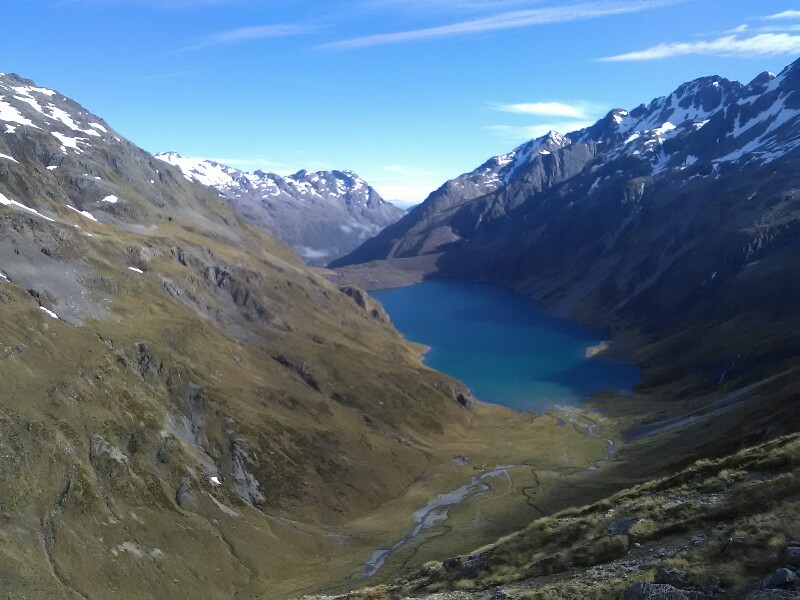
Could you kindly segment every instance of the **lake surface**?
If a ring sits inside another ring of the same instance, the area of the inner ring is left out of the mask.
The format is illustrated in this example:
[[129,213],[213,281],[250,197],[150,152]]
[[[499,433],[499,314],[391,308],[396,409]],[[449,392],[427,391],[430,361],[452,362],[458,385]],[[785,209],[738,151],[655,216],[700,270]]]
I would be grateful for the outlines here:
[[609,390],[630,390],[640,379],[639,367],[585,358],[586,349],[606,339],[603,334],[570,321],[548,316],[532,301],[507,289],[490,285],[454,280],[434,280],[407,287],[370,292],[383,304],[394,324],[409,340],[431,347],[425,358],[425,364],[464,382],[477,399],[521,410],[542,412],[558,404],[576,405],[593,393]]

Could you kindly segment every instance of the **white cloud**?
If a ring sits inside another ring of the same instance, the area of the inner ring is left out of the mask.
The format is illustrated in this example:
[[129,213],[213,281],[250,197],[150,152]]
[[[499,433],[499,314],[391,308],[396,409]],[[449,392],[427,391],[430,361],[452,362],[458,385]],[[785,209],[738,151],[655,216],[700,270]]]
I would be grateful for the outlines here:
[[800,11],[796,10],[788,10],[780,13],[775,14],[768,16],[762,18],[765,20],[791,20],[800,19]]
[[728,34],[735,34],[742,33],[749,30],[750,26],[746,24],[743,24],[728,30],[723,33]]
[[588,107],[585,105],[569,104],[558,102],[535,102],[531,103],[503,104],[494,105],[495,110],[515,114],[573,118],[579,119],[587,117]]
[[552,131],[556,131],[563,134],[582,129],[593,125],[594,121],[564,121],[524,126],[500,125],[489,126],[488,129],[496,133],[504,139],[517,142],[526,141],[543,136]]
[[493,16],[463,21],[442,26],[358,37],[321,45],[320,48],[331,50],[349,50],[375,46],[461,36],[486,32],[514,29],[539,25],[591,19],[607,16],[639,12],[673,4],[685,0],[599,0],[564,6],[539,8],[500,13]]
[[598,59],[604,62],[646,61],[663,59],[676,56],[695,55],[710,55],[728,57],[760,57],[799,54],[800,50],[800,35],[793,35],[787,31],[779,33],[764,33],[748,37],[729,35],[712,40],[689,42],[665,43],[646,49]]
[[319,30],[316,26],[301,24],[273,24],[269,25],[245,27],[223,31],[209,36],[197,44],[184,48],[180,51],[189,51],[214,46],[236,44],[255,40],[291,37],[309,34]]

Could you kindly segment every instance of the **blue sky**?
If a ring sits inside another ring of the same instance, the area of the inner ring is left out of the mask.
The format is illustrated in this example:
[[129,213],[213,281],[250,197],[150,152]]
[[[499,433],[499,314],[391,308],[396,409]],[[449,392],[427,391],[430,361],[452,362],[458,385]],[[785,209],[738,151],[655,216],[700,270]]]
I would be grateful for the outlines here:
[[0,46],[0,72],[15,72],[76,99],[137,144],[153,152],[173,150],[189,156],[213,158],[247,170],[259,168],[285,174],[301,169],[352,169],[370,181],[388,200],[419,201],[444,181],[553,128],[565,132],[597,119],[612,107],[628,108],[668,93],[684,81],[711,73],[746,81],[765,70],[777,71],[800,56],[800,7],[795,0],[327,0],[7,0]]

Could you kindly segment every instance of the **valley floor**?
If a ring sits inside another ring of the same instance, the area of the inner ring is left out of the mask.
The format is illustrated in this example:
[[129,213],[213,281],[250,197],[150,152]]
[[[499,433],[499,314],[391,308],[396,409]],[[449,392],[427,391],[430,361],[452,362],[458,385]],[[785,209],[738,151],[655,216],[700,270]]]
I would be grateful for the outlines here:
[[534,519],[575,503],[580,478],[594,471],[610,457],[615,443],[603,437],[602,416],[569,409],[538,415],[516,412],[484,403],[476,408],[474,422],[457,441],[436,449],[432,467],[401,495],[367,516],[328,533],[341,544],[339,555],[311,561],[309,579],[316,579],[307,593],[324,587],[330,593],[341,593],[351,589],[390,580],[431,560],[485,544],[524,526]]

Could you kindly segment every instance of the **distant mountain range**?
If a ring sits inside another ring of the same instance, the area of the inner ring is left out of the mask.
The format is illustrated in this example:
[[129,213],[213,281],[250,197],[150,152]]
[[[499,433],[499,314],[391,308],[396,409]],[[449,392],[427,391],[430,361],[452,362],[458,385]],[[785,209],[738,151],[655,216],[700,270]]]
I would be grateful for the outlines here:
[[172,152],[155,155],[161,160],[178,167],[187,178],[215,189],[244,217],[285,241],[310,264],[324,264],[353,250],[361,243],[401,218],[405,211],[381,198],[377,191],[351,171],[325,171],[312,173],[304,170],[287,177],[262,171],[247,173],[213,161],[188,158]]

